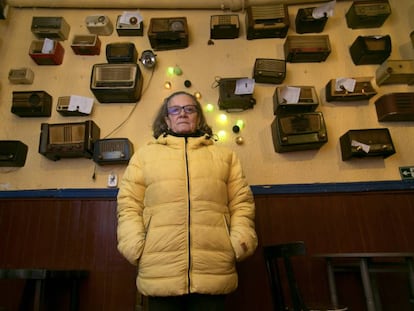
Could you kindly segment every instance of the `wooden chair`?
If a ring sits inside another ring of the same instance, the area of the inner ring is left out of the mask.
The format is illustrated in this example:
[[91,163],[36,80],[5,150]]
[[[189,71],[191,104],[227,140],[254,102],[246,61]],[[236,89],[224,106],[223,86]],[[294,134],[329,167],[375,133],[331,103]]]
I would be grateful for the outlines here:
[[271,291],[274,311],[281,311],[290,310],[285,303],[285,296],[283,290],[280,271],[279,268],[279,261],[282,262],[285,270],[285,274],[288,282],[290,299],[293,307],[292,311],[314,311],[318,310],[331,311],[344,311],[349,309],[343,306],[311,307],[311,308],[306,305],[302,297],[294,272],[291,257],[305,255],[306,253],[305,243],[302,241],[296,241],[283,244],[273,245],[264,247],[264,255]]

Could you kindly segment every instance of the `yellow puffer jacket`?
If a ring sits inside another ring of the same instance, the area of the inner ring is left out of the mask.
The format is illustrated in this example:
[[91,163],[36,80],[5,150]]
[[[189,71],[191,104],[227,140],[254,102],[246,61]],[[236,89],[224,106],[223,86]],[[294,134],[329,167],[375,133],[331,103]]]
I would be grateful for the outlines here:
[[118,249],[129,262],[138,265],[137,287],[144,295],[155,296],[183,295],[188,293],[225,294],[234,291],[237,287],[237,275],[235,264],[236,260],[242,260],[253,253],[257,245],[257,238],[254,226],[255,208],[252,194],[243,174],[240,163],[234,152],[226,148],[217,147],[208,136],[183,138],[169,135],[161,137],[137,151],[130,161],[121,182],[118,197]]

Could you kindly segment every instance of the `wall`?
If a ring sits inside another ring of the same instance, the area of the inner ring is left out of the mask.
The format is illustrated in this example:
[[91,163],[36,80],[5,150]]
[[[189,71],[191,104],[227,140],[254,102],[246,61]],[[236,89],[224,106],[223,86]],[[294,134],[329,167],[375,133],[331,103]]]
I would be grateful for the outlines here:
[[[84,9],[10,8],[8,19],[0,21],[0,50],[2,69],[0,75],[0,140],[20,140],[29,146],[28,158],[23,168],[0,168],[0,190],[64,188],[106,188],[108,175],[113,172],[120,178],[125,167],[121,165],[109,166],[99,166],[89,159],[65,159],[53,162],[38,153],[40,126],[41,122],[54,123],[85,121],[86,117],[63,117],[55,111],[58,97],[68,95],[94,96],[88,87],[93,64],[106,62],[105,47],[108,42],[132,41],[140,54],[143,50],[151,49],[147,34],[150,17],[167,17],[186,16],[188,20],[190,43],[187,49],[156,52],[158,63],[153,75],[143,67],[144,89],[141,100],[136,104],[95,104],[94,110],[89,118],[95,121],[101,129],[101,138],[105,137],[122,123],[126,121],[111,137],[128,137],[137,149],[151,139],[151,122],[162,100],[172,91],[185,89],[183,84],[186,79],[192,80],[192,87],[186,90],[192,93],[201,91],[203,105],[212,103],[216,110],[206,115],[215,132],[225,130],[228,135],[217,143],[236,150],[242,161],[249,181],[253,185],[400,180],[398,167],[413,164],[414,134],[413,122],[395,123],[378,123],[373,101],[383,94],[402,91],[414,91],[414,86],[400,85],[378,87],[373,83],[379,94],[367,102],[345,103],[326,103],[324,93],[325,84],[332,78],[342,77],[374,76],[377,65],[356,66],[352,63],[348,49],[358,35],[379,35],[390,34],[392,38],[392,51],[390,59],[403,59],[414,58],[414,53],[409,36],[414,27],[414,4],[409,0],[391,0],[392,14],[381,28],[354,30],[347,28],[344,16],[350,6],[351,1],[339,1],[334,14],[328,21],[323,33],[330,36],[332,52],[324,63],[288,63],[285,85],[313,85],[318,92],[320,103],[318,110],[323,112],[327,125],[329,141],[320,150],[295,152],[280,154],[273,149],[270,127],[274,117],[272,97],[276,86],[268,84],[256,84],[254,95],[257,101],[254,109],[238,113],[227,113],[228,123],[218,122],[218,115],[223,112],[217,109],[218,89],[213,87],[216,77],[251,77],[255,58],[284,58],[283,45],[285,39],[270,39],[246,40],[244,12],[238,12],[241,24],[240,38],[230,40],[215,40],[214,45],[208,45],[210,15],[228,13],[218,10],[141,10],[144,20],[144,37],[119,37],[115,31],[111,36],[101,36],[102,47],[100,56],[85,56],[75,55],[69,46],[75,34],[88,33],[84,22],[86,15],[107,14],[114,24],[122,9]],[[65,49],[63,64],[58,66],[40,66],[35,64],[28,54],[30,44],[35,38],[30,29],[32,16],[64,16],[71,27],[69,39],[62,43]],[[342,162],[338,138],[349,129],[372,128],[386,127],[390,129],[397,153],[386,159],[374,159]],[[51,118],[21,118],[11,113],[12,91],[44,90],[53,96],[53,111]],[[35,72],[34,84],[27,86],[9,84],[7,77],[10,68],[29,67]],[[231,130],[237,119],[244,119],[245,125],[240,134],[246,142],[238,146]],[[288,34],[295,34],[294,20],[298,9],[307,5],[291,5],[289,9],[291,26]],[[168,76],[167,67],[178,65],[183,71],[182,76]],[[165,81],[172,82],[172,90],[166,90],[163,86]],[[95,171],[96,180],[91,178]]]

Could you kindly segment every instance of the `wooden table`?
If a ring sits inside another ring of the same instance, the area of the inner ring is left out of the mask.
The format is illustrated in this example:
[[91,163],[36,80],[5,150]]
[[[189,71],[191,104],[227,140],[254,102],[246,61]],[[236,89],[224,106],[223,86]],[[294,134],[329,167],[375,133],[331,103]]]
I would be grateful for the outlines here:
[[368,311],[381,311],[381,306],[380,299],[373,276],[375,273],[390,272],[400,272],[407,273],[409,279],[410,289],[410,301],[414,310],[414,262],[413,264],[414,253],[385,252],[371,253],[338,253],[318,254],[314,257],[321,257],[325,259],[327,263],[327,268],[329,287],[332,305],[338,305],[338,300],[335,279],[335,272],[360,272]]

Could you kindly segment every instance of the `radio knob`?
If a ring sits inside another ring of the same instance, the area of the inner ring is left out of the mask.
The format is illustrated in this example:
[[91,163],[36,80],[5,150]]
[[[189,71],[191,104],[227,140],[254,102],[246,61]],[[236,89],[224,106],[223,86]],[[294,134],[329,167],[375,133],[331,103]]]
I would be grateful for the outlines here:
[[284,143],[288,142],[288,138],[289,137],[286,136],[282,137],[282,142],[286,142]]

